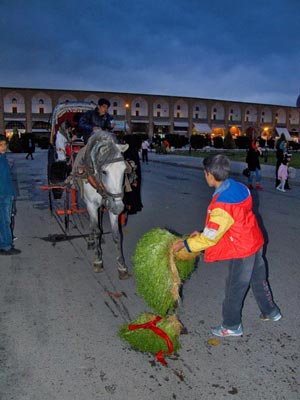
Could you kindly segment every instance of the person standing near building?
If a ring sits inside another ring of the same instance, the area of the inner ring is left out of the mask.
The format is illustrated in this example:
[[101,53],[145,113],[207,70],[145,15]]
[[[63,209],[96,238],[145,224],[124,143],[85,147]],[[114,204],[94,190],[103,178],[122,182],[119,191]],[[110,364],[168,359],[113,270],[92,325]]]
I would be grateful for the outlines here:
[[110,106],[110,102],[104,98],[100,98],[98,102],[98,106],[94,110],[90,110],[83,114],[79,120],[79,126],[82,130],[84,142],[87,143],[88,139],[92,135],[94,130],[100,129],[108,131],[112,131],[115,125],[112,116],[107,112]]
[[205,227],[202,233],[195,231],[185,240],[179,240],[173,244],[173,252],[184,251],[190,253],[194,252],[198,253],[205,250],[204,261],[211,262],[229,260],[229,268],[222,311],[223,319],[221,325],[211,329],[211,334],[222,337],[243,335],[243,329],[241,317],[245,297],[250,286],[261,312],[260,319],[266,321],[278,321],[282,316],[279,309],[274,302],[272,294],[267,278],[266,266],[262,254],[262,249],[264,242],[264,238],[255,215],[252,210],[252,197],[248,187],[234,180],[229,178],[230,168],[230,160],[225,156],[220,154],[205,158],[203,162],[205,178],[208,186],[214,188],[214,194],[207,211]]
[[246,163],[248,164],[248,168],[250,172],[250,174],[248,178],[248,185],[249,189],[253,189],[254,185],[253,183],[254,175],[256,176],[256,189],[258,190],[262,190],[261,179],[262,179],[260,162],[259,158],[262,154],[262,150],[259,146],[259,142],[257,139],[256,141],[252,140],[249,147],[246,158]]
[[26,159],[28,160],[30,156],[31,160],[35,159],[33,158],[33,154],[35,151],[35,142],[33,134],[28,134],[27,147],[27,152]]
[[0,135],[0,255],[12,255],[19,254],[20,250],[13,248],[13,236],[11,224],[12,220],[11,221],[12,214],[13,202],[16,195],[14,187],[10,169],[6,155],[7,143],[6,139],[4,135]]
[[145,161],[148,165],[148,152],[150,148],[149,142],[148,139],[145,139],[142,143],[141,147],[142,149],[142,160],[143,164]]
[[278,171],[281,164],[287,151],[287,146],[288,144],[285,136],[284,133],[282,133],[276,144],[276,170],[275,168],[276,180],[275,187],[277,188],[280,183],[280,181],[278,178]]

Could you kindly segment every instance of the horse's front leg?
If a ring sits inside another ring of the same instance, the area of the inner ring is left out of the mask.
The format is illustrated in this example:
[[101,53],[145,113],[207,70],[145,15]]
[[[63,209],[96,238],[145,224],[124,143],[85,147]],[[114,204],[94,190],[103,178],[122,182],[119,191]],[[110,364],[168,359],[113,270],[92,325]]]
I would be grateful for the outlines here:
[[[102,247],[101,248],[102,239],[102,235],[103,231],[102,226],[103,210],[97,206],[91,207],[93,206],[87,206],[88,210],[90,219],[90,232],[88,240],[88,249],[93,248],[94,250],[94,260],[93,262],[94,272],[98,273],[103,270]],[[94,246],[92,248],[91,244]]]
[[111,225],[113,241],[114,241],[117,251],[117,263],[118,267],[119,279],[123,279],[121,280],[127,279],[131,277],[131,274],[128,273],[128,269],[124,259],[122,243],[123,236],[122,235],[121,229],[119,225],[119,220],[118,215],[115,215],[111,212],[109,212],[109,216]]

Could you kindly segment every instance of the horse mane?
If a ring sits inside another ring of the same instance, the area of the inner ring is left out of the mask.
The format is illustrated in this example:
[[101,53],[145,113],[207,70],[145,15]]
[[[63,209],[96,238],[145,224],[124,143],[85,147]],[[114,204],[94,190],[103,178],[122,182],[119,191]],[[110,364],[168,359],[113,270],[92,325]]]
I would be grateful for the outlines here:
[[117,140],[115,135],[109,132],[100,129],[95,131],[89,139],[87,144],[86,155],[87,159],[90,160],[94,167],[98,170],[105,164],[116,158],[120,156],[120,151],[116,145],[117,144]]

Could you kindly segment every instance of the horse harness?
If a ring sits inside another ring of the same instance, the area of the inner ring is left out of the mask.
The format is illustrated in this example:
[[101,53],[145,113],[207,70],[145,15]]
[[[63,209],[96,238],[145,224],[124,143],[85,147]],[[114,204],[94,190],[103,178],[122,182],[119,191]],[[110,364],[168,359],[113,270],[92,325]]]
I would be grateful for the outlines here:
[[[78,165],[75,176],[80,179],[86,179],[91,185],[101,196],[105,201],[109,197],[115,199],[119,198],[123,198],[124,194],[123,192],[117,193],[112,193],[108,191],[96,172],[94,166],[87,164],[83,156],[82,163]],[[126,161],[123,157],[118,157],[114,159],[104,163],[103,165],[111,164],[117,162],[124,161],[126,165],[125,176],[125,180],[124,187],[128,192],[130,185],[129,180],[126,174],[131,174],[133,171],[133,167],[130,162]]]

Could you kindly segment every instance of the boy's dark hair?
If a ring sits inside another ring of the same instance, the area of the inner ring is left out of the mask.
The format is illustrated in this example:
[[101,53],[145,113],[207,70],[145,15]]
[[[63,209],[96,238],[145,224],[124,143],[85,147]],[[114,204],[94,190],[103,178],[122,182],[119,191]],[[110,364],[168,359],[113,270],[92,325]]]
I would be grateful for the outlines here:
[[230,171],[230,161],[228,157],[221,154],[210,156],[206,157],[203,161],[203,164],[205,171],[211,173],[217,181],[223,181],[227,179],[229,175]]
[[110,103],[107,99],[103,98],[100,98],[98,102],[99,107],[100,106],[103,105],[108,105],[106,106],[110,107]]
[[0,141],[3,142],[1,141],[6,141],[7,143],[7,139],[5,135],[1,134],[0,135]]

